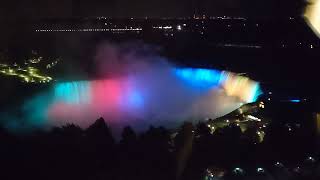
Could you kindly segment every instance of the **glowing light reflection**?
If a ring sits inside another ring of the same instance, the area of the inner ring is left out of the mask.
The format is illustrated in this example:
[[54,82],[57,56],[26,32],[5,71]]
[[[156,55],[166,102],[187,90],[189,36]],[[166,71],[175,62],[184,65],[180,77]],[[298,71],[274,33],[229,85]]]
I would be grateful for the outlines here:
[[300,103],[301,101],[298,99],[291,99],[290,102],[296,103]]

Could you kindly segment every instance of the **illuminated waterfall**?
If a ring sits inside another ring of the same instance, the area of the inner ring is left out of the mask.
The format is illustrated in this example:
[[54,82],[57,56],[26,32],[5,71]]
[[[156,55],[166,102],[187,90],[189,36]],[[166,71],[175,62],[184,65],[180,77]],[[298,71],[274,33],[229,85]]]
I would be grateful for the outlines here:
[[[170,127],[180,124],[186,120],[191,120],[198,121],[207,117],[214,118],[221,116],[237,108],[243,103],[253,102],[261,92],[258,83],[245,77],[238,76],[233,73],[207,69],[181,68],[169,68],[144,72],[144,71],[119,78],[110,78],[102,80],[63,82],[54,84],[53,89],[36,96],[24,104],[23,109],[23,117],[27,118],[23,122],[33,127],[50,126],[58,126],[70,123],[78,125],[85,128],[92,124],[98,117],[104,117],[109,124],[121,126],[130,125],[135,128],[152,125],[159,125]],[[17,127],[17,124],[11,123],[10,127]]]

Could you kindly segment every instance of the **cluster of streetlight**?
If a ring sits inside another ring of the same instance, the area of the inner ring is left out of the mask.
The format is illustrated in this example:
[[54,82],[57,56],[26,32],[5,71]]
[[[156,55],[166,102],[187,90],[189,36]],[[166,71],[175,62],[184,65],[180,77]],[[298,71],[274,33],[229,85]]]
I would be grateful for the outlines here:
[[0,73],[7,76],[14,76],[19,78],[22,82],[29,83],[47,83],[53,80],[53,78],[44,74],[40,73],[39,69],[35,68],[36,67],[29,66],[25,68],[23,68],[19,66],[10,66],[6,64],[0,64]]

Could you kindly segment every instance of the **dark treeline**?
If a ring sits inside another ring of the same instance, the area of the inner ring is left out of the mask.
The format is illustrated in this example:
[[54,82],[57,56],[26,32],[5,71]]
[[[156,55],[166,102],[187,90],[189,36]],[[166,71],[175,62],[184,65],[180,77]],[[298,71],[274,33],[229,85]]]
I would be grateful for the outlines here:
[[[289,166],[301,162],[308,155],[314,155],[313,143],[303,136],[303,130],[298,129],[293,133],[281,128],[270,126],[262,143],[258,143],[257,129],[251,128],[242,133],[239,126],[233,125],[219,129],[212,133],[206,124],[200,123],[195,126],[185,123],[178,132],[172,132],[162,127],[151,127],[145,132],[137,135],[131,127],[124,127],[120,141],[115,140],[110,129],[102,117],[88,128],[84,130],[72,124],[46,131],[39,131],[23,136],[10,134],[4,129],[0,129],[0,145],[1,179],[44,179],[49,180],[74,179],[78,180],[119,179],[162,179],[188,179],[192,180],[203,179],[205,169],[211,166],[227,169],[238,167],[266,167],[279,161]],[[301,178],[313,177],[317,180],[315,172],[311,172]]]

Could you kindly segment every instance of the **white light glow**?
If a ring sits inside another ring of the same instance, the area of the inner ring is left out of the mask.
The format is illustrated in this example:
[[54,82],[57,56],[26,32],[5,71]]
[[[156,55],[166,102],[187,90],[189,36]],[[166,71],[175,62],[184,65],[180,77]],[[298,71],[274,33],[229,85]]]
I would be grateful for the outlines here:
[[306,9],[305,12],[304,17],[306,21],[318,37],[320,37],[320,0],[309,0],[309,4]]

